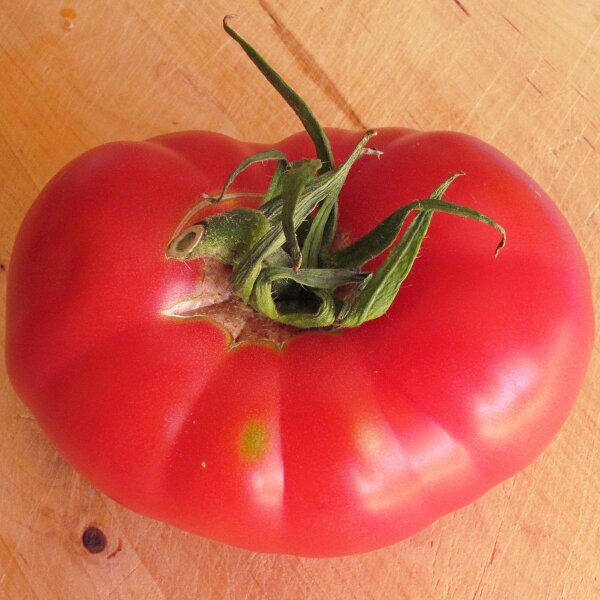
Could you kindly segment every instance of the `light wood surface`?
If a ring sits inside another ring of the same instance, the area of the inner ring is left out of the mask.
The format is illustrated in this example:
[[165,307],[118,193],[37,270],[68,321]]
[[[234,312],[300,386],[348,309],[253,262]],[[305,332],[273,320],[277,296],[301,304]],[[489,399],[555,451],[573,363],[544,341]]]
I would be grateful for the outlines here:
[[[221,29],[221,16],[238,12],[237,26],[301,92],[325,125],[355,128],[398,125],[426,129],[455,129],[473,134],[499,147],[536,178],[558,203],[574,229],[589,261],[597,298],[600,261],[600,2],[473,0],[240,1],[74,0],[70,3],[47,0],[0,0],[0,339],[4,338],[6,271],[10,268],[11,248],[21,219],[47,180],[69,159],[102,142],[127,138],[140,139],[178,129],[212,129],[244,139],[270,142],[298,130],[300,124]],[[177,599],[317,599],[590,600],[600,598],[599,363],[596,351],[578,403],[558,438],[533,465],[468,507],[437,522],[413,538],[386,549],[361,556],[322,560],[254,554],[198,538],[129,512],[91,487],[58,456],[9,384],[3,365],[0,374],[0,598],[10,600]],[[91,523],[104,531],[108,541],[105,551],[91,555],[81,544],[82,531]]]

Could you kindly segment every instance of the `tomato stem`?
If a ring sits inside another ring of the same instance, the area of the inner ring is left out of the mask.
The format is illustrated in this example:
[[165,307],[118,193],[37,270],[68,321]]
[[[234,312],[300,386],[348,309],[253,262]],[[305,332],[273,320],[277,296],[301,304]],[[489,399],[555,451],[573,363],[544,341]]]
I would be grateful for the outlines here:
[[[223,19],[224,29],[241,47],[299,117],[315,146],[317,159],[306,158],[292,162],[279,150],[270,150],[250,156],[240,163],[227,179],[218,196],[202,195],[208,203],[218,203],[227,197],[227,190],[241,172],[257,163],[276,161],[274,173],[258,209],[238,208],[207,217],[183,230],[178,229],[166,252],[167,258],[179,260],[214,258],[232,267],[231,282],[234,293],[256,311],[277,322],[304,329],[331,327],[355,327],[383,315],[388,310],[414,263],[435,212],[442,212],[482,222],[497,229],[502,237],[495,254],[505,245],[506,233],[500,225],[478,211],[443,200],[443,195],[460,173],[450,176],[426,197],[399,208],[364,236],[344,248],[334,251],[332,245],[337,232],[338,198],[350,170],[359,158],[366,155],[379,157],[381,152],[366,145],[377,132],[367,131],[346,161],[336,168],[327,136],[304,101],[243,38],[228,25],[230,14]],[[374,273],[364,272],[364,264],[392,247],[382,264]],[[418,213],[400,234],[411,212]]]

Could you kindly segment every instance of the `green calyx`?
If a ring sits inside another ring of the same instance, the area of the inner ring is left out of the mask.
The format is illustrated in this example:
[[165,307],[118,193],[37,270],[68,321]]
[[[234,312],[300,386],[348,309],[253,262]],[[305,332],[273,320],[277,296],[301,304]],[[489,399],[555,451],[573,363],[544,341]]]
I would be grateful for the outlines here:
[[[314,143],[318,158],[290,162],[280,151],[272,150],[253,155],[242,162],[227,180],[219,196],[203,196],[209,202],[220,202],[239,173],[257,162],[276,161],[274,173],[258,209],[238,208],[207,217],[176,235],[167,248],[167,258],[179,260],[214,258],[232,267],[231,282],[234,294],[258,312],[274,321],[304,329],[331,327],[355,327],[385,314],[414,263],[435,212],[442,212],[483,222],[497,229],[502,236],[496,253],[505,245],[506,233],[499,224],[479,212],[444,200],[443,194],[460,173],[451,175],[427,197],[399,208],[365,235],[342,249],[334,250],[333,243],[337,232],[338,196],[354,163],[364,155],[380,156],[380,152],[366,145],[376,132],[368,130],[345,162],[335,167],[327,136],[306,104],[246,41],[230,28],[225,16],[224,28],[240,45],[273,86],[298,115]],[[390,248],[389,254],[374,274],[362,270],[365,264]],[[412,212],[417,215],[402,229]]]

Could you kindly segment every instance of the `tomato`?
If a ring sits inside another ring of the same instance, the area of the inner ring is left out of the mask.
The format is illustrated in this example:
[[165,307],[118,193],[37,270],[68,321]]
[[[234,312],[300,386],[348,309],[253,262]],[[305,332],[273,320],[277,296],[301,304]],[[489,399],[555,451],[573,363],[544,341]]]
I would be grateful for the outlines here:
[[[173,133],[144,142],[111,143],[87,152],[57,174],[33,205],[19,233],[9,269],[7,341],[7,361],[12,384],[63,456],[99,489],[131,509],[199,534],[258,551],[324,556],[362,552],[396,542],[473,500],[535,459],[556,434],[573,406],[590,356],[594,329],[589,278],[583,255],[565,219],[545,193],[510,160],[486,144],[463,134],[382,129],[377,139],[381,160],[364,157],[351,171],[340,197],[339,228],[355,240],[400,206],[426,195],[453,172],[466,172],[448,190],[446,198],[482,212],[503,225],[508,235],[506,248],[494,259],[497,233],[489,226],[437,213],[416,262],[387,314],[358,327],[332,331],[309,330],[288,340],[282,348],[255,341],[230,348],[226,332],[209,319],[176,320],[163,312],[196,289],[204,261],[165,261],[165,250],[180,220],[203,192],[217,193],[240,160],[267,147],[206,132]],[[255,165],[237,178],[233,190],[265,191],[273,166]],[[328,129],[335,161],[345,160],[361,137],[360,133]],[[310,138],[302,132],[275,145],[291,159],[315,156]],[[253,203],[252,197],[227,204]]]

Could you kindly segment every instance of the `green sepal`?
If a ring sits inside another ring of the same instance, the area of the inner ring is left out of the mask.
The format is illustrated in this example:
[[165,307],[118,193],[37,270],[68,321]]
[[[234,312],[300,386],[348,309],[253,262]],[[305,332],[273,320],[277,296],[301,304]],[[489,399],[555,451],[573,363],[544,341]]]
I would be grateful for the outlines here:
[[362,238],[333,256],[329,266],[335,268],[353,268],[361,266],[388,248],[396,238],[408,214],[413,211],[419,212],[409,225],[396,246],[392,249],[379,269],[352,294],[347,297],[338,315],[337,321],[340,327],[354,327],[385,314],[397,294],[402,283],[410,271],[429,227],[434,212],[443,212],[476,220],[496,228],[501,233],[501,240],[496,250],[496,254],[505,245],[506,234],[503,228],[490,218],[475,210],[445,201],[441,198],[453,181],[464,173],[456,173],[448,178],[434,190],[429,198],[414,202],[396,211]]
[[316,268],[320,266],[320,262],[326,228],[328,223],[332,218],[337,222],[337,211],[338,196],[341,186],[339,188],[332,191],[322,203],[319,210],[312,221],[304,242],[302,254],[304,258],[303,265],[308,268]]
[[501,235],[501,239],[496,249],[496,254],[505,245],[506,237],[506,232],[497,222],[476,210],[450,202],[442,200],[441,196],[449,186],[460,174],[455,174],[446,180],[434,190],[430,198],[415,201],[395,211],[370,231],[353,243],[330,256],[325,265],[332,268],[359,268],[391,246],[396,238],[409,214],[414,211],[430,211],[441,212],[471,219],[494,227]]
[[[301,328],[319,328],[331,326],[335,321],[337,310],[336,301],[330,292],[341,286],[362,281],[368,274],[339,269],[332,270],[322,269],[302,269],[297,272],[289,268],[274,267],[263,270],[255,283],[252,299],[252,303],[259,312],[276,321]],[[277,304],[273,297],[273,284],[282,280],[293,281],[307,288],[318,300],[318,309],[314,311],[302,310],[290,312],[283,312],[278,309]]]
[[322,173],[332,170],[335,166],[330,143],[324,131],[308,106],[295,90],[293,90],[256,50],[229,26],[228,20],[235,15],[227,15],[223,20],[223,26],[227,34],[231,36],[240,46],[269,82],[298,116],[314,144],[317,156],[321,161],[322,165],[320,171]]
[[[338,198],[346,178],[339,181],[338,187],[333,189],[322,203],[311,224],[303,246],[303,266],[310,268],[315,268],[324,265],[330,251],[330,247],[335,235],[337,229],[338,215]],[[378,157],[383,153],[373,148],[362,148],[361,155],[374,155]],[[364,135],[369,139],[375,135],[376,131],[369,131]]]
[[297,272],[292,268],[275,266],[265,269],[263,272],[266,278],[272,281],[283,279],[288,279],[308,288],[335,290],[340,286],[362,282],[366,278],[370,276],[370,273],[353,271],[346,269],[301,269]]
[[306,186],[313,178],[316,171],[320,168],[321,164],[320,160],[316,159],[303,159],[293,163],[288,170],[283,173],[282,180],[282,225],[289,252],[292,259],[293,269],[298,270],[302,262],[302,255],[296,234],[297,225],[295,223],[295,217],[297,210],[298,202]]
[[401,284],[409,273],[431,221],[432,211],[425,211],[418,214],[410,224],[398,243],[390,252],[382,265],[365,284],[354,298],[343,305],[338,316],[337,325],[341,327],[355,327],[385,314],[397,294]]
[[267,190],[263,198],[260,206],[264,209],[274,198],[281,195],[282,183],[283,174],[287,168],[289,163],[288,163],[287,159],[278,161]]
[[[218,196],[214,196],[207,194],[202,194],[202,197],[206,200],[212,203],[217,203],[221,201],[225,195],[229,187],[240,173],[252,165],[259,162],[263,163],[267,161],[276,160],[278,161],[278,165],[282,163],[287,166],[288,162],[286,156],[280,151],[273,149],[249,156],[240,163],[229,176],[221,192]],[[269,193],[272,183],[271,181],[267,194]]]

